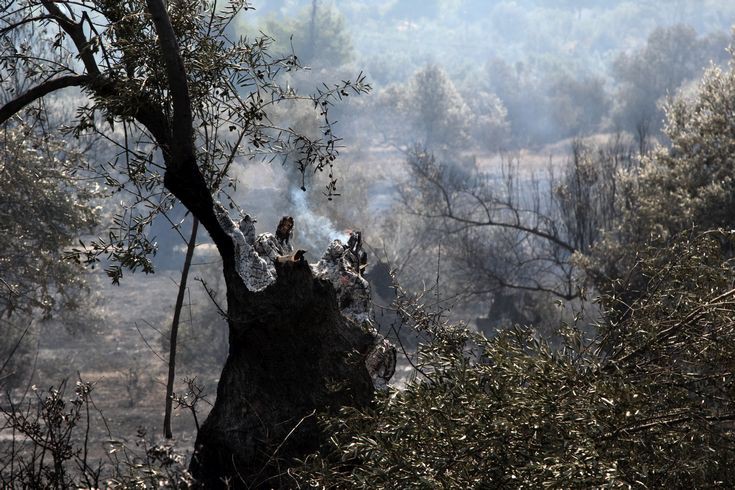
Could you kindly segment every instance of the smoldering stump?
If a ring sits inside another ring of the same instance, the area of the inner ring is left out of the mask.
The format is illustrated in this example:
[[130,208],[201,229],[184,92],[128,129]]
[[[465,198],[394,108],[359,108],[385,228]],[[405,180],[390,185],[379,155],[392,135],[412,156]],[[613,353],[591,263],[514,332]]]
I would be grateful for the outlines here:
[[228,269],[238,272],[227,277],[230,324],[230,351],[220,379],[215,405],[199,431],[190,468],[194,476],[208,488],[223,488],[228,478],[230,488],[275,487],[288,485],[288,478],[284,472],[292,458],[301,457],[319,448],[326,438],[317,422],[317,413],[332,412],[342,406],[365,406],[371,401],[376,386],[384,386],[395,368],[395,350],[373,327],[369,285],[345,258],[345,247],[336,239],[318,263],[312,266],[305,259],[301,250],[291,255],[273,234],[260,234],[251,245],[222,207],[218,205],[217,216],[236,244],[238,267]]

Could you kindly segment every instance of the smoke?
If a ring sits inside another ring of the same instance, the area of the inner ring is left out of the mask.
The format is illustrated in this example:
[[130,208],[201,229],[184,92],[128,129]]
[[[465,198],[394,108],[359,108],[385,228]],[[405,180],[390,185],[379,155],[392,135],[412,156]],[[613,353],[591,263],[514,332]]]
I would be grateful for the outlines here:
[[333,223],[328,217],[315,213],[308,202],[306,193],[295,187],[292,187],[290,193],[291,202],[293,203],[293,215],[295,222],[295,231],[294,242],[297,247],[306,249],[312,253],[311,259],[318,258],[321,254],[333,240],[338,239],[345,243],[348,238],[349,232],[345,230],[340,231],[335,227]]

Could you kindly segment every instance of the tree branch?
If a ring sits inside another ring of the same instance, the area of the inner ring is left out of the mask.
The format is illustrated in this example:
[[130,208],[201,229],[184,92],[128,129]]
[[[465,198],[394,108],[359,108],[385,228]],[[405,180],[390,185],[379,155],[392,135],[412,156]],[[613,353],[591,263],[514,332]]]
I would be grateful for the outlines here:
[[165,141],[160,141],[166,164],[164,184],[200,222],[217,246],[227,269],[234,259],[234,245],[232,240],[219,223],[214,211],[215,203],[207,183],[198,166],[193,131],[193,116],[186,69],[179,48],[176,36],[163,0],[146,0],[159,41],[161,52],[166,68],[168,82],[173,108],[170,137]]
[[29,17],[25,18],[11,24],[4,28],[0,29],[0,37],[4,36],[11,31],[26,24],[50,19],[52,17],[48,15],[39,15],[41,16]]
[[83,19],[81,23],[76,23],[63,13],[57,5],[51,0],[41,0],[43,5],[64,31],[70,36],[76,47],[80,58],[86,69],[88,74],[96,77],[100,75],[100,71],[91,48],[91,44],[84,33],[82,25]]
[[29,104],[57,90],[72,86],[82,86],[88,84],[91,80],[90,75],[68,75],[46,81],[22,94],[9,102],[0,108],[0,124],[4,123],[11,117]]
[[166,68],[173,106],[173,122],[172,135],[177,147],[168,150],[177,152],[175,164],[182,163],[195,154],[193,135],[193,118],[186,71],[179,49],[178,43],[164,4],[161,0],[147,0],[146,2],[158,35],[162,54]]

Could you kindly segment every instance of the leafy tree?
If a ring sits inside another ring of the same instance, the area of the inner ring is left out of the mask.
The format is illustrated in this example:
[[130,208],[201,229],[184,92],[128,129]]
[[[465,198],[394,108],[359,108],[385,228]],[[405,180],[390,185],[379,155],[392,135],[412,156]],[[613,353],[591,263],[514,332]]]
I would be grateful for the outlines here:
[[98,212],[88,201],[98,195],[94,187],[81,185],[75,174],[85,163],[82,153],[63,141],[50,135],[39,135],[34,128],[22,124],[4,129],[0,141],[0,302],[0,314],[8,316],[19,313],[29,315],[38,313],[47,317],[64,310],[77,309],[86,285],[83,275],[77,265],[62,258],[64,250],[74,244],[82,232],[90,233],[95,225]]
[[648,222],[649,228],[657,227],[667,234],[675,234],[692,226],[701,229],[720,227],[730,228],[735,226],[735,217],[733,205],[735,201],[735,168],[731,156],[735,150],[735,127],[732,120],[727,116],[732,98],[735,97],[735,71],[732,66],[727,72],[719,68],[713,68],[707,71],[699,86],[697,94],[691,99],[679,97],[666,106],[667,121],[663,131],[670,142],[671,147],[660,147],[643,162],[636,197],[641,210],[636,219]]
[[[304,155],[294,162],[302,172],[327,170],[330,175],[327,193],[334,192],[336,176],[331,172],[337,153],[327,108],[338,99],[368,89],[362,79],[323,88],[311,97],[301,97],[277,83],[279,72],[299,68],[293,57],[271,58],[268,38],[228,40],[224,33],[236,14],[246,8],[245,2],[234,2],[222,10],[210,3],[186,2],[96,0],[81,2],[12,1],[14,17],[3,17],[3,32],[25,25],[53,25],[57,51],[70,54],[67,64],[45,64],[35,72],[31,87],[0,108],[0,125],[37,99],[66,87],[79,86],[90,101],[78,110],[76,134],[100,130],[100,124],[120,128],[124,137],[120,158],[104,176],[108,185],[122,192],[127,188],[151,190],[159,201],[144,196],[138,202],[160,211],[175,199],[182,203],[210,236],[223,261],[230,346],[215,405],[199,431],[191,471],[203,484],[220,488],[228,480],[235,485],[277,484],[283,466],[320,443],[324,436],[312,414],[347,404],[366,404],[374,390],[362,358],[372,348],[374,337],[340,315],[333,287],[315,278],[301,262],[287,263],[273,274],[217,199],[230,181],[226,178],[236,156],[279,153]],[[147,269],[152,248],[144,233],[151,220],[132,212],[116,223],[121,234],[112,234],[74,252],[79,259],[93,263],[104,253],[119,261],[119,267]],[[302,101],[317,108],[325,123],[319,140],[312,140],[285,128],[274,127],[267,118],[267,108],[285,99]],[[4,45],[0,58],[21,65],[30,62],[13,46]],[[110,271],[114,280],[121,278],[120,269]]]
[[471,114],[469,108],[455,87],[445,70],[436,65],[429,65],[415,73],[408,85],[403,110],[410,112],[413,124],[418,132],[419,140],[429,147],[438,149],[445,148],[460,148],[467,142],[471,119]]
[[[653,247],[630,251],[640,259],[636,266],[647,281],[646,292],[620,314],[617,304],[599,325],[599,336],[589,340],[573,325],[562,325],[563,349],[553,349],[531,329],[518,327],[502,331],[491,339],[471,333],[461,325],[452,325],[403,292],[396,303],[407,325],[429,334],[432,340],[421,347],[417,375],[405,389],[384,394],[368,409],[344,409],[339,416],[324,421],[335,434],[327,448],[309,457],[297,473],[302,483],[327,488],[475,488],[520,487],[524,488],[657,487],[697,488],[726,486],[733,479],[735,407],[732,402],[735,329],[732,266],[721,243],[733,240],[732,233],[679,237],[671,250]],[[601,297],[605,310],[619,301],[616,292]],[[614,290],[631,286],[621,282]]]
[[[81,233],[90,233],[97,223],[99,211],[90,204],[90,200],[98,195],[94,187],[81,185],[74,174],[85,161],[81,152],[50,135],[39,134],[39,129],[22,124],[5,130],[0,137],[0,243],[0,327],[3,333],[0,340],[0,386],[11,388],[25,382],[33,364],[32,356],[39,330],[38,320],[53,317],[71,319],[87,306],[89,290],[81,266],[63,259],[64,249],[73,246]],[[65,322],[70,327],[79,322]]]
[[619,85],[617,96],[616,118],[623,128],[633,130],[640,124],[646,124],[655,132],[661,129],[664,117],[659,107],[662,98],[675,93],[685,81],[698,79],[703,71],[711,62],[718,63],[725,61],[727,56],[725,50],[728,41],[727,36],[721,33],[716,33],[700,38],[692,27],[680,24],[669,27],[660,27],[651,32],[644,47],[631,53],[621,53],[615,60],[612,67],[613,75]]
[[[92,317],[87,315],[89,292],[82,269],[78,264],[63,260],[63,250],[73,245],[80,234],[92,232],[99,217],[99,210],[92,205],[92,200],[102,195],[96,185],[84,185],[83,173],[87,163],[82,151],[49,133],[47,128],[57,116],[49,107],[38,104],[28,109],[28,124],[16,124],[5,129],[0,137],[0,274],[0,322],[3,334],[0,341],[0,385],[7,390],[27,381],[34,364],[33,357],[42,321],[53,317],[61,320],[67,328],[76,330]],[[52,52],[45,28],[37,32],[23,25],[19,30],[6,33],[0,40],[4,46],[19,46],[28,60],[41,60],[47,55],[57,62],[64,61]],[[0,75],[6,90],[0,93],[0,104],[6,104],[17,94],[29,89],[31,81],[29,74],[38,68],[37,63],[21,64],[8,59],[0,63]]]
[[403,124],[399,135],[393,135],[393,140],[397,139],[400,144],[415,142],[436,151],[462,148],[469,140],[472,118],[472,112],[451,80],[445,70],[437,65],[428,65],[415,73],[405,85],[386,87],[382,102],[394,108],[392,112],[408,125],[408,132]]
[[695,94],[688,96],[682,95],[670,101],[665,107],[667,119],[663,132],[670,141],[670,146],[659,146],[641,160],[641,166],[623,173],[618,181],[621,215],[616,227],[608,228],[604,238],[588,256],[588,268],[608,278],[622,277],[630,266],[622,262],[626,248],[652,240],[663,245],[673,236],[688,230],[700,231],[722,227],[729,229],[735,226],[733,173],[732,154],[735,149],[735,131],[729,114],[732,97],[735,97],[735,73],[732,66],[727,70],[712,66],[705,74]]

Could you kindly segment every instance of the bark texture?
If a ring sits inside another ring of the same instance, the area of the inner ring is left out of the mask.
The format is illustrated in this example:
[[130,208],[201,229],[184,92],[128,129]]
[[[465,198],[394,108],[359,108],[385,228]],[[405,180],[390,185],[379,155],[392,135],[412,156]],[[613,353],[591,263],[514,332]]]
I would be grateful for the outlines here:
[[218,394],[214,407],[198,433],[190,471],[205,488],[276,488],[290,486],[286,470],[294,457],[302,457],[318,448],[324,437],[317,422],[317,413],[334,410],[343,405],[364,405],[370,402],[374,390],[371,378],[365,366],[365,358],[375,344],[375,337],[361,326],[348,320],[341,314],[333,285],[327,280],[315,278],[307,262],[276,263],[277,281],[256,294],[247,290],[234,269],[225,270],[228,287],[230,350],[218,387]]

